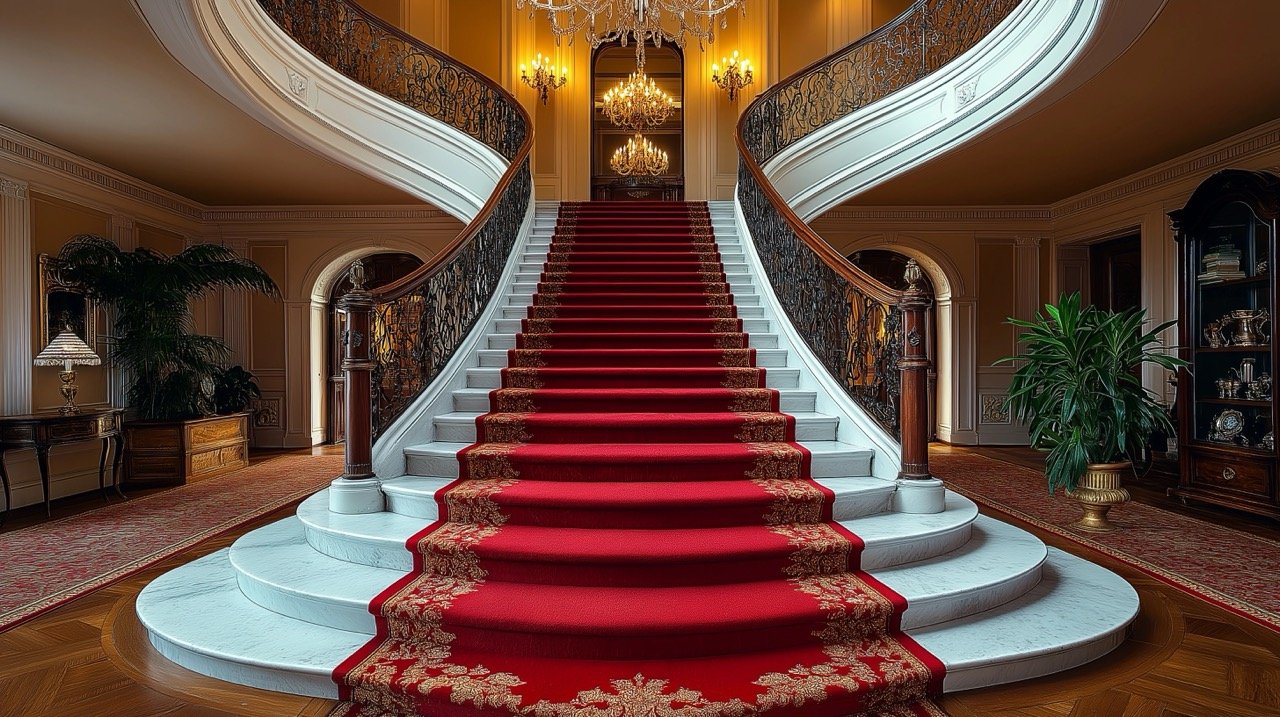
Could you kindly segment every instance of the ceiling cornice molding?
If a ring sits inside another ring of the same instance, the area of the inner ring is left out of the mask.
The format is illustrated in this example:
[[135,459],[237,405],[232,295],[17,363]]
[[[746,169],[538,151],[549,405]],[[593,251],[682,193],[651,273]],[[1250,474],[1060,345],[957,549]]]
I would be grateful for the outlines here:
[[1052,220],[1052,214],[1047,206],[1023,206],[898,207],[894,206],[842,207],[830,211],[822,215],[821,219],[833,219],[845,221],[901,221],[946,222],[1035,221],[1040,222]]
[[389,221],[426,220],[447,218],[452,222],[458,221],[440,209],[425,205],[356,205],[340,206],[326,205],[314,206],[287,205],[283,206],[221,206],[207,208],[203,214],[203,221],[216,224],[259,223],[285,221],[385,220]]
[[1200,178],[1208,171],[1223,168],[1273,150],[1280,145],[1280,120],[1274,120],[1218,142],[1190,152],[1150,168],[1058,202],[1050,206],[1053,219],[1060,220],[1103,205],[1124,200],[1154,188],[1188,178]]
[[0,124],[0,157],[8,157],[19,163],[54,173],[124,198],[143,203],[189,220],[201,221],[206,208],[186,198],[69,152]]
[[207,225],[305,221],[343,221],[358,220],[413,221],[452,218],[444,211],[429,205],[345,205],[207,206],[69,152],[0,124],[0,158],[9,158],[20,164],[51,172],[63,178],[98,189],[125,200],[140,202],[185,220]]

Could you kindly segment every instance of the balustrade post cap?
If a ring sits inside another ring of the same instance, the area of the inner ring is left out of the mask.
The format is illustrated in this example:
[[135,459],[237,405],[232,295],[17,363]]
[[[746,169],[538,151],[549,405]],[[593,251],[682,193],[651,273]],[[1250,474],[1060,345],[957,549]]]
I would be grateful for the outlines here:
[[922,292],[924,289],[922,283],[924,276],[923,272],[917,261],[913,258],[909,258],[904,273],[904,278],[908,285],[907,291],[916,292]]
[[349,277],[354,291],[362,291],[366,289],[365,284],[367,280],[367,272],[365,264],[362,259],[358,259],[353,262],[349,271]]

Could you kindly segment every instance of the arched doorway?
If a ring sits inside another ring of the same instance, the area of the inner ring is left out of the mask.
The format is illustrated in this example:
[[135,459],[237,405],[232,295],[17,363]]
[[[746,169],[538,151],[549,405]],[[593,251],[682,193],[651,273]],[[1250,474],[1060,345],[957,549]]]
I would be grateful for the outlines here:
[[[900,291],[906,289],[905,272],[908,261],[911,257],[891,250],[881,249],[865,249],[854,252],[847,257],[851,262],[885,285]],[[929,362],[928,373],[928,414],[929,440],[937,440],[937,385],[938,381],[937,360],[937,293],[931,278],[925,273],[922,280],[929,295],[934,298],[926,312],[926,351]]]
[[[352,289],[349,277],[344,273],[330,288],[327,299],[326,373],[327,413],[325,421],[327,443],[341,443],[345,437],[345,388],[342,367],[343,353],[341,339],[345,327],[346,315],[338,306],[338,300]],[[412,272],[423,264],[422,260],[412,254],[400,252],[382,252],[363,257],[368,277],[368,287],[373,288],[388,284]]]
[[591,196],[598,200],[682,200],[684,196],[684,58],[679,47],[668,43],[659,48],[651,45],[645,48],[645,74],[674,100],[674,108],[663,124],[639,130],[641,134],[660,150],[667,153],[669,164],[666,172],[656,176],[621,176],[611,169],[610,160],[615,151],[637,133],[636,129],[614,125],[603,109],[603,96],[637,70],[635,45],[629,44],[625,47],[616,42],[600,46],[592,54],[592,130],[591,157],[592,179]]

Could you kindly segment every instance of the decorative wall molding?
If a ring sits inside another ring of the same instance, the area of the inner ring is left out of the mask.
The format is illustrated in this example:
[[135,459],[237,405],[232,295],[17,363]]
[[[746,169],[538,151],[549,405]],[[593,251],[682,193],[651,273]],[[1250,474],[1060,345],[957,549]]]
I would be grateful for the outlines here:
[[10,197],[15,199],[24,200],[28,198],[28,184],[6,178],[0,177],[0,195]]
[[359,206],[349,205],[345,206],[276,206],[244,207],[226,206],[207,208],[203,214],[203,221],[216,224],[255,223],[278,221],[378,220],[417,220],[451,218],[445,211],[426,205],[381,205]]
[[980,421],[984,424],[1011,424],[1012,420],[1010,411],[1006,404],[1007,394],[981,394]]
[[1050,210],[1054,220],[1060,220],[1111,203],[1125,199],[1180,180],[1189,179],[1198,180],[1208,173],[1275,151],[1280,144],[1280,120],[1274,120],[1224,140],[1188,153],[1163,163],[1051,205]]
[[0,124],[0,159],[7,158],[19,163],[53,172],[116,195],[147,204],[188,220],[201,220],[204,207],[176,194],[146,183],[105,166],[78,156]]
[[1053,218],[1049,207],[1033,206],[973,206],[937,207],[919,206],[913,207],[867,206],[863,207],[839,207],[821,215],[821,220],[919,222],[983,222],[1024,221],[1047,222]]

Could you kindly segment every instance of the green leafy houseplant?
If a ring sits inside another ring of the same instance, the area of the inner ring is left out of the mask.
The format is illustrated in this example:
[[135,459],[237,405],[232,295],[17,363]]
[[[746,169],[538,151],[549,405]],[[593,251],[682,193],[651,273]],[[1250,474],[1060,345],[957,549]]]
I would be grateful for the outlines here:
[[1144,445],[1154,429],[1173,430],[1165,408],[1141,385],[1140,366],[1151,363],[1173,372],[1187,363],[1166,353],[1158,335],[1176,322],[1165,322],[1146,332],[1146,310],[1138,309],[1117,312],[1082,306],[1079,293],[1061,296],[1057,306],[1049,305],[1031,321],[1009,318],[1008,323],[1022,329],[1023,354],[1002,358],[997,363],[1018,362],[1010,387],[1008,403],[1029,429],[1032,446],[1047,450],[1046,473],[1050,494],[1060,487],[1072,491],[1088,465],[1123,462]]
[[213,399],[217,413],[222,414],[238,413],[246,410],[251,404],[253,399],[261,397],[261,392],[255,381],[254,375],[239,365],[222,369],[214,376],[215,390]]
[[221,245],[205,244],[192,246],[171,257],[146,248],[124,251],[108,240],[92,235],[77,235],[67,242],[52,263],[62,280],[82,288],[92,298],[109,306],[113,317],[109,357],[112,362],[123,369],[128,379],[127,404],[140,420],[174,420],[198,417],[206,413],[209,405],[201,385],[217,378],[230,352],[221,338],[194,334],[190,302],[218,287],[259,291],[276,298],[280,290],[264,269]]

